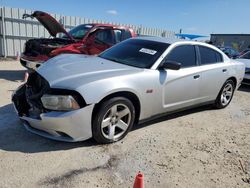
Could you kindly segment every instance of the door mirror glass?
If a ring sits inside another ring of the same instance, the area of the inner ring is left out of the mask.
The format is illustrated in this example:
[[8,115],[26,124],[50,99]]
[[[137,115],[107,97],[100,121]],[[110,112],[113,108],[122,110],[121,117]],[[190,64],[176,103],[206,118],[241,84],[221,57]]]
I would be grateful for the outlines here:
[[173,61],[167,60],[165,61],[164,61],[160,68],[174,70],[179,70],[181,67],[181,63]]

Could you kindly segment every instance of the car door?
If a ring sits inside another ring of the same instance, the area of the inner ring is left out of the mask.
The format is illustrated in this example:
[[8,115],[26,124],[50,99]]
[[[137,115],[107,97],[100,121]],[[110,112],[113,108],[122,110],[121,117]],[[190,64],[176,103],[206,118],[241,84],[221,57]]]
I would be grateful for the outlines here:
[[115,29],[113,30],[115,39],[115,44],[116,44],[122,41],[132,37],[132,36],[129,30],[121,29]]
[[205,46],[196,46],[198,47],[200,63],[201,75],[202,76],[201,83],[201,92],[202,102],[205,102],[215,100],[222,86],[228,77],[228,71],[227,67],[231,65],[226,63],[225,63],[221,54],[213,49],[209,48]]
[[200,71],[197,62],[197,57],[195,47],[194,45],[181,45],[176,47],[170,51],[166,58],[167,61],[173,61],[181,63],[181,68],[178,70],[166,70],[166,76],[165,74],[166,79],[164,84],[163,93],[163,104],[166,111],[170,111],[175,110],[193,105],[199,103],[200,82],[201,78]]
[[91,36],[88,40],[86,44],[86,47],[88,51],[88,54],[93,55],[98,54],[105,50],[109,48],[113,45],[115,44],[115,37],[112,29],[110,28],[111,29],[107,28],[109,29],[99,29],[94,33]]

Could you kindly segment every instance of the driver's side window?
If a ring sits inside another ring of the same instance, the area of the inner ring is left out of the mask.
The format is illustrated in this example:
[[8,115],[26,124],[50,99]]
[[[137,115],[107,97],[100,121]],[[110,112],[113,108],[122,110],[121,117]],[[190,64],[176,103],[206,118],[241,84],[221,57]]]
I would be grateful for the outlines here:
[[115,44],[115,40],[113,34],[112,35],[112,30],[108,29],[103,29],[105,30],[101,30],[96,33],[95,39],[95,43],[98,44],[107,44],[111,45]]
[[192,67],[197,65],[196,60],[196,56],[195,47],[192,45],[180,45],[182,46],[178,46],[171,50],[169,54],[167,55],[166,60],[168,61],[172,61],[176,62],[181,63],[181,68],[183,68]]

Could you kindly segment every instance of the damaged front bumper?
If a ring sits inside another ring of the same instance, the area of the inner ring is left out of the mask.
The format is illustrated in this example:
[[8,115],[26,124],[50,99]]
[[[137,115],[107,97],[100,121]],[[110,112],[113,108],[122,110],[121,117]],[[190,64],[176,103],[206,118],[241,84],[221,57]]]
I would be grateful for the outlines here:
[[46,112],[42,112],[37,116],[33,116],[29,115],[28,110],[30,107],[26,100],[25,91],[25,85],[21,85],[13,94],[12,97],[12,101],[14,105],[16,111],[23,123],[26,129],[31,132],[39,135],[45,137],[56,140],[62,141],[73,142],[86,140],[92,137],[92,131],[91,122],[92,112],[95,105],[88,105],[78,110],[64,112],[54,111]]

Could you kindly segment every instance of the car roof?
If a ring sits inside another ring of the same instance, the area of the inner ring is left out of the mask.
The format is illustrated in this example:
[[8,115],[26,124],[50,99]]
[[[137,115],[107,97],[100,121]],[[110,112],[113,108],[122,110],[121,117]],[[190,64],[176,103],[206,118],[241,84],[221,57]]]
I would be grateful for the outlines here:
[[199,45],[206,46],[211,48],[215,48],[215,46],[202,42],[201,42],[190,40],[181,39],[175,38],[157,37],[153,36],[142,36],[134,38],[135,39],[147,40],[151,41],[167,43],[168,44],[181,43],[186,44]]
[[172,44],[176,45],[174,43],[178,44],[182,45],[180,44],[186,45],[184,44],[191,45],[198,45],[207,47],[212,49],[222,54],[224,59],[228,59],[228,57],[219,49],[215,46],[210,44],[208,44],[204,42],[200,42],[189,40],[174,38],[157,37],[153,36],[139,36],[141,37],[132,38],[128,40],[134,40],[138,39],[142,40],[146,40],[165,43],[172,45]]
[[176,43],[174,42],[187,41],[189,40],[186,40],[174,38],[167,38],[163,37],[147,36],[140,36],[135,38],[136,39],[147,40],[151,41],[160,42],[171,44]]

